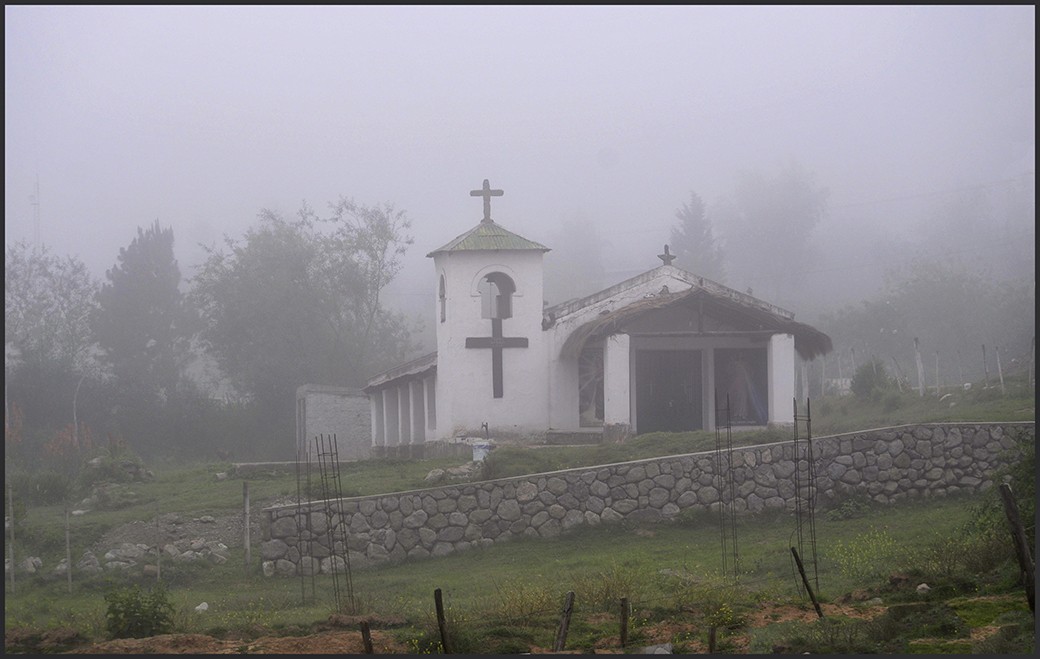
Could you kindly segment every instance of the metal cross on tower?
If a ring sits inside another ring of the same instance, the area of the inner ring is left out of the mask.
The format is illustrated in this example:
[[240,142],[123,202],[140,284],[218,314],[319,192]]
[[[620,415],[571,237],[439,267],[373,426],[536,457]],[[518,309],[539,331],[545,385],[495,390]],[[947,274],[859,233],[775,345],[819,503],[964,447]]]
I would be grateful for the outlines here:
[[470,192],[471,196],[478,196],[483,197],[484,213],[483,222],[492,222],[490,211],[490,198],[493,196],[501,196],[505,193],[500,189],[491,189],[489,183],[488,179],[484,179],[482,189],[478,190],[473,190]]

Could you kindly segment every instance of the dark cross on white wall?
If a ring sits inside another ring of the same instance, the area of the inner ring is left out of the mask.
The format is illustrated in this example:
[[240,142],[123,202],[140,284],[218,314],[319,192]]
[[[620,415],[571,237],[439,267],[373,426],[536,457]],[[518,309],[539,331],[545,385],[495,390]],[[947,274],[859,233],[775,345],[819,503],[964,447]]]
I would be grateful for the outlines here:
[[492,318],[492,337],[466,337],[465,348],[490,348],[492,352],[492,362],[493,394],[494,398],[502,398],[504,394],[503,389],[503,365],[502,360],[504,348],[528,348],[528,339],[524,337],[503,337],[502,326],[502,318]]
[[501,196],[505,193],[500,189],[491,189],[489,183],[488,179],[484,179],[482,189],[478,190],[473,190],[470,192],[471,196],[479,196],[483,197],[484,213],[483,222],[491,222],[490,207],[490,198],[493,196]]

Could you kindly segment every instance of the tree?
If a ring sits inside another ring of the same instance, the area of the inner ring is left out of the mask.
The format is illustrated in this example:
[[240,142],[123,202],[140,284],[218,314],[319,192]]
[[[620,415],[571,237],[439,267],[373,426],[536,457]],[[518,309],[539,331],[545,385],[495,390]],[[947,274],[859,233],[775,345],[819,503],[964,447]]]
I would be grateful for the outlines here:
[[183,294],[180,290],[181,274],[173,253],[174,236],[171,228],[162,228],[157,221],[146,229],[139,227],[136,236],[128,246],[120,249],[116,264],[105,273],[107,281],[98,293],[99,306],[92,319],[95,335],[109,362],[114,376],[113,401],[116,405],[115,421],[118,432],[142,452],[167,452],[198,434],[184,427],[184,420],[197,419],[199,412],[193,386],[183,373],[189,356],[190,324]]
[[[886,362],[894,362],[908,366],[914,363],[913,338],[919,337],[921,350],[927,357],[939,352],[940,376],[944,383],[951,384],[983,378],[981,346],[1000,346],[1007,371],[1027,364],[1032,337],[1035,331],[1035,289],[1032,282],[994,282],[959,264],[920,260],[903,271],[889,272],[885,290],[857,306],[851,306],[821,317],[821,328],[834,338],[835,345],[851,347],[865,357],[874,355]],[[934,379],[934,369],[926,368],[926,375]]]
[[683,204],[682,208],[676,211],[678,222],[671,230],[670,246],[672,251],[676,256],[676,265],[691,272],[719,282],[723,282],[725,274],[722,249],[713,232],[712,224],[706,215],[705,206],[701,198],[696,193],[691,192],[690,201]]
[[51,362],[73,370],[83,362],[93,341],[89,320],[96,306],[97,282],[92,278],[82,262],[72,257],[58,257],[49,253],[46,247],[34,248],[21,241],[7,248],[5,265],[5,343],[14,347],[25,363]]
[[816,185],[811,174],[797,163],[792,162],[780,168],[772,177],[756,171],[740,173],[732,195],[723,199],[715,211],[727,248],[728,275],[739,282],[741,288],[749,287],[772,300],[782,304],[795,295],[806,282],[807,275],[801,274],[809,269],[814,256],[811,237],[826,208],[827,191]]
[[160,405],[174,394],[181,382],[181,371],[185,359],[188,336],[185,304],[180,290],[181,274],[173,253],[174,236],[171,228],[162,229],[157,221],[147,229],[138,228],[137,237],[126,247],[120,249],[117,264],[106,272],[107,283],[103,285],[98,295],[99,305],[93,319],[94,332],[112,365],[113,372],[124,394],[144,405]]
[[292,434],[296,387],[308,383],[363,387],[368,378],[405,356],[412,348],[409,330],[401,316],[383,308],[379,294],[400,270],[400,259],[411,240],[405,233],[410,224],[404,214],[388,204],[373,208],[358,205],[348,198],[331,205],[331,216],[321,219],[305,204],[293,221],[267,210],[261,211],[258,224],[248,230],[241,241],[226,237],[223,250],[212,249],[193,279],[191,296],[199,311],[204,345],[240,390],[251,395],[255,410],[264,415],[279,442]]
[[[23,242],[10,245],[5,253],[5,412],[11,415],[16,408],[22,429],[19,433],[19,453],[36,456],[41,445],[60,428],[72,425],[71,441],[79,446],[81,388],[92,389],[102,378],[103,370],[90,326],[90,319],[97,306],[96,297],[98,285],[82,262],[73,257],[61,257],[51,254],[46,247],[34,248]],[[88,405],[89,410],[85,417],[93,422],[100,419],[97,405]]]

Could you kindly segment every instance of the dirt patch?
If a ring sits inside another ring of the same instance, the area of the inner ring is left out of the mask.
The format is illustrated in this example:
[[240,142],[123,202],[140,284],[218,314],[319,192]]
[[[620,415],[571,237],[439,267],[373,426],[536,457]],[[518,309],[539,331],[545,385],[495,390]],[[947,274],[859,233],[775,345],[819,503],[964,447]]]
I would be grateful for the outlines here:
[[[226,640],[200,634],[169,634],[141,639],[119,639],[90,645],[72,650],[67,653],[104,654],[331,654],[364,654],[364,648],[360,631],[345,631],[328,631],[306,636],[264,636],[251,640]],[[385,632],[374,629],[371,633],[374,652],[382,654],[392,653],[397,654],[408,653],[407,649]]]
[[[359,626],[361,618],[333,615],[326,624],[321,625],[314,633],[300,636],[283,636],[265,635],[250,639],[220,638],[202,634],[168,634],[142,639],[119,639],[83,645],[64,652],[78,654],[363,654],[364,650]],[[727,637],[733,652],[747,653],[752,629],[792,620],[816,620],[816,613],[810,605],[765,604],[748,615],[746,627],[740,633]],[[650,625],[642,630],[642,641],[627,646],[625,653],[637,652],[640,647],[673,642],[677,639],[684,639],[682,647],[686,653],[705,653],[709,648],[698,638],[702,629],[695,623],[665,622]],[[374,652],[378,654],[408,654],[411,650],[385,630],[373,629],[371,633]],[[868,618],[883,612],[884,606],[866,608],[823,604],[825,615],[843,615]],[[593,649],[596,654],[622,654],[617,637],[606,637],[595,643]],[[530,654],[553,654],[552,648],[531,647]],[[383,625],[402,624],[403,620],[381,619]],[[583,651],[568,648],[562,654],[579,654]]]

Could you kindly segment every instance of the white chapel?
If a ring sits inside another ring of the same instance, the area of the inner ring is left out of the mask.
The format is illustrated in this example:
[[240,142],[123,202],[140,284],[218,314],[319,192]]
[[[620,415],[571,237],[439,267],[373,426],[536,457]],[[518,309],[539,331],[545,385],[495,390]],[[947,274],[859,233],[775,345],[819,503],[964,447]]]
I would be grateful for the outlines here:
[[543,302],[543,257],[549,248],[506,229],[491,218],[491,197],[503,195],[486,181],[470,194],[483,197],[484,217],[476,226],[426,255],[433,259],[436,336],[436,351],[381,373],[368,381],[372,444],[375,450],[467,437],[504,436],[539,438],[552,433],[605,433],[619,437],[656,431],[714,430],[717,426],[754,427],[793,423],[797,363],[831,351],[831,338],[813,327],[794,321],[793,313],[671,265],[672,256],[665,245],[661,265],[597,293],[548,308]]

